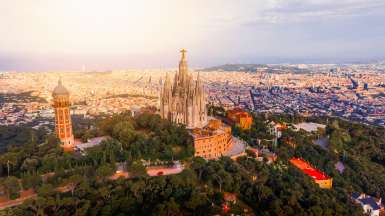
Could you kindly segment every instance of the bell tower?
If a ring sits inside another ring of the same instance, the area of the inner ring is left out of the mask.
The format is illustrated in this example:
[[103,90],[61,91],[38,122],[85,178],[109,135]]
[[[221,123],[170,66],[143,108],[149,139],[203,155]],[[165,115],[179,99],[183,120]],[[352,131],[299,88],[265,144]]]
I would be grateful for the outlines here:
[[70,112],[70,96],[69,92],[62,84],[61,78],[59,79],[58,84],[55,88],[52,93],[53,101],[53,106],[55,114],[55,130],[57,135],[61,142],[61,147],[66,151],[73,151],[74,145],[74,140],[72,128],[72,122]]

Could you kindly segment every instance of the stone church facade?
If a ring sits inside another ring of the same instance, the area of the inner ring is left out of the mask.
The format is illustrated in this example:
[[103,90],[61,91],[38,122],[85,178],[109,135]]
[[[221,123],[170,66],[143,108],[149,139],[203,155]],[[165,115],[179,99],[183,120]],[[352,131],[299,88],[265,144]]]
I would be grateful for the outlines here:
[[205,89],[198,73],[197,79],[195,81],[190,73],[189,75],[186,57],[186,50],[181,50],[182,56],[179,65],[179,71],[175,74],[173,84],[168,74],[166,76],[163,86],[160,93],[160,114],[162,118],[167,119],[178,124],[186,125],[187,128],[201,128],[207,125],[207,119],[206,96]]

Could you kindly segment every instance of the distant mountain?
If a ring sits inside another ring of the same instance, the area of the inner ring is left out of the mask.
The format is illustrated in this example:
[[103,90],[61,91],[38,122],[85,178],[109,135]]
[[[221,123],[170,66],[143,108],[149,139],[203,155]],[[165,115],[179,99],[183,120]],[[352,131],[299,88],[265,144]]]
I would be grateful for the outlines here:
[[256,72],[259,70],[270,73],[284,73],[288,72],[301,73],[307,73],[311,72],[307,69],[301,68],[299,68],[295,66],[281,65],[276,65],[256,64],[227,64],[223,65],[217,66],[201,69],[201,71],[225,71],[225,72],[229,71],[250,72]]
[[268,67],[267,65],[263,64],[226,64],[224,65],[216,66],[202,69],[202,71],[235,71],[250,72],[254,72],[259,68],[264,68]]

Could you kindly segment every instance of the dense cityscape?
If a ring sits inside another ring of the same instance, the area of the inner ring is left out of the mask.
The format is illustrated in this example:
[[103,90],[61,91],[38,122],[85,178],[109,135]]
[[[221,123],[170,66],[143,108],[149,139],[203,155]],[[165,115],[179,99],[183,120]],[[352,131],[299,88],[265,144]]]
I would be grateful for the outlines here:
[[[192,74],[200,74],[208,90],[208,103],[229,108],[240,107],[250,111],[274,113],[289,113],[293,114],[338,117],[374,125],[385,126],[385,64],[354,65],[258,65],[249,72],[242,71],[242,66],[233,67],[229,69],[237,69],[240,71],[226,71],[227,66],[215,67],[216,71],[200,69]],[[2,95],[13,94],[29,94],[43,100],[17,101],[5,98],[1,105],[0,124],[5,125],[31,122],[39,117],[52,119],[53,115],[49,102],[51,100],[50,93],[57,80],[61,77],[65,83],[69,82],[69,89],[72,93],[73,104],[72,113],[91,117],[93,114],[106,113],[115,113],[148,106],[158,106],[158,100],[160,85],[162,78],[167,72],[171,75],[175,71],[171,69],[168,71],[136,70],[97,72],[40,72],[36,73],[10,72],[2,72],[0,78]],[[299,68],[303,71],[298,72]]]
[[384,37],[385,3],[377,0],[244,0],[240,1],[226,0],[131,0],[79,0],[0,1],[2,10],[0,14],[0,114],[0,216],[148,216],[385,216],[385,50]]

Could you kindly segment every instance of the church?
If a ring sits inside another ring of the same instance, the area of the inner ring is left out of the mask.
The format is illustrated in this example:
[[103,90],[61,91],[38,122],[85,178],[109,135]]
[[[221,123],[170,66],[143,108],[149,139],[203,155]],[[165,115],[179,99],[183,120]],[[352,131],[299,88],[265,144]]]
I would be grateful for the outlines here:
[[175,74],[173,84],[168,74],[167,74],[162,88],[160,94],[160,114],[162,118],[167,119],[175,123],[186,125],[186,127],[191,129],[196,128],[201,128],[207,125],[207,119],[206,96],[205,89],[198,73],[197,79],[195,81],[192,75],[188,71],[186,56],[186,50],[181,50],[182,55],[179,64],[179,71]]
[[160,92],[160,113],[161,117],[178,124],[185,125],[189,130],[194,140],[195,155],[209,160],[218,158],[222,156],[227,156],[234,158],[245,154],[245,146],[238,140],[233,137],[231,131],[231,127],[222,123],[221,120],[212,117],[208,120],[207,109],[206,107],[207,101],[205,89],[199,75],[199,73],[195,81],[190,73],[189,75],[186,57],[186,50],[181,50],[182,55],[179,64],[179,69],[174,77],[173,83],[167,74]]

